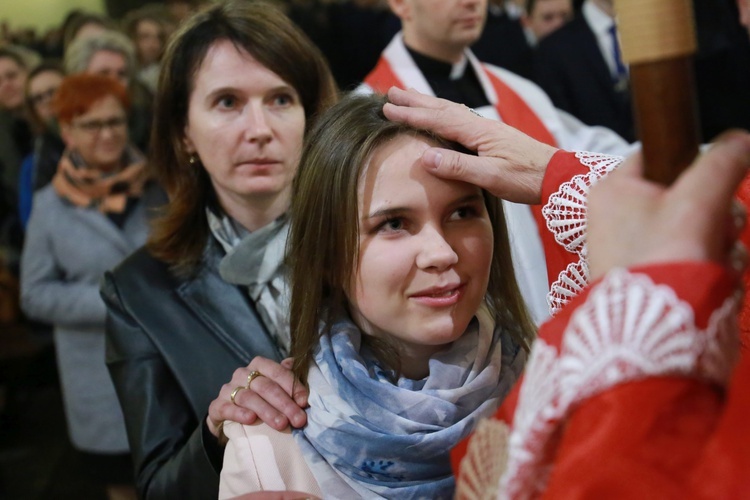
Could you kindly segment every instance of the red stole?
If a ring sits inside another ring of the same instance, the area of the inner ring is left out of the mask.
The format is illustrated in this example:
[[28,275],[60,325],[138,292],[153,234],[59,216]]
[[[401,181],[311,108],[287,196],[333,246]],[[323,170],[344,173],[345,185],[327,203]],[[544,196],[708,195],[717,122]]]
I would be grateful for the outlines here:
[[[536,114],[520,96],[488,69],[482,65],[483,70],[493,87],[498,97],[498,101],[495,108],[503,122],[515,128],[540,141],[553,146],[557,146],[556,140]],[[395,86],[403,89],[408,88],[399,79],[393,71],[388,61],[382,56],[374,69],[365,79],[365,83],[376,92],[385,94],[390,87]]]

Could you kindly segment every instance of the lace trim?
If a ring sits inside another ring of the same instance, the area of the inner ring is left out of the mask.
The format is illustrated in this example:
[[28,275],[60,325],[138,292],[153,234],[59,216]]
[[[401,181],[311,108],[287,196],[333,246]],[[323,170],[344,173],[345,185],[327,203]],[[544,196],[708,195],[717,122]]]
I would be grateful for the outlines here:
[[536,340],[527,368],[509,441],[509,463],[501,482],[501,498],[530,498],[543,491],[549,477],[560,430],[559,425],[571,408],[588,398],[624,382],[651,376],[671,374],[691,375],[725,384],[734,365],[738,337],[734,322],[737,300],[733,296],[713,312],[706,330],[696,328],[692,308],[676,296],[673,290],[667,286],[654,284],[648,276],[617,269],[613,271],[593,290],[584,304],[575,311],[566,329],[560,351],[540,339]]
[[552,283],[547,298],[551,316],[557,315],[558,311],[582,291],[588,283],[590,277],[587,262],[582,258],[577,262],[569,264],[559,275],[556,281]]
[[486,419],[479,422],[469,443],[466,455],[461,461],[459,479],[456,486],[455,499],[460,500],[488,500],[497,498],[500,477],[504,472],[507,465],[509,428],[505,422],[493,419]]
[[622,161],[623,157],[587,152],[576,152],[575,156],[583,165],[589,168],[589,173],[576,175],[569,181],[562,184],[556,192],[551,195],[548,202],[541,210],[546,222],[547,228],[553,233],[555,240],[569,252],[579,256],[578,266],[570,266],[559,275],[558,279],[552,286],[547,298],[551,315],[555,315],[588,281],[588,270],[585,262],[587,251],[585,244],[587,213],[587,195],[590,187],[605,175],[615,169]]

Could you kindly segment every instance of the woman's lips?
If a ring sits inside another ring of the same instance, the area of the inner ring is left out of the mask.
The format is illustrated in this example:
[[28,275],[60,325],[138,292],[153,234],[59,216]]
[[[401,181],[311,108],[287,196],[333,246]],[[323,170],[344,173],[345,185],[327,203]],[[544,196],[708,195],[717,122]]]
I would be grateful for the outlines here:
[[465,286],[462,284],[447,288],[443,287],[442,288],[430,289],[418,292],[409,296],[410,299],[415,301],[421,305],[424,305],[430,307],[446,307],[454,305],[458,302],[463,294]]

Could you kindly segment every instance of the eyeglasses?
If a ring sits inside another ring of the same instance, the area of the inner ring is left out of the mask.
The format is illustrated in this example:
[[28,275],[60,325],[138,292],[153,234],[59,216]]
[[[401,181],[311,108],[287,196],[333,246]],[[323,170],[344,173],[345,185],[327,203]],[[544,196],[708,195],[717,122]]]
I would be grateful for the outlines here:
[[127,123],[125,117],[118,117],[107,120],[93,120],[74,124],[75,127],[93,134],[99,134],[103,129],[107,128],[113,131],[120,131]]
[[34,94],[30,94],[29,98],[33,104],[38,105],[52,98],[55,94],[58,88],[59,87],[54,87],[47,90]]

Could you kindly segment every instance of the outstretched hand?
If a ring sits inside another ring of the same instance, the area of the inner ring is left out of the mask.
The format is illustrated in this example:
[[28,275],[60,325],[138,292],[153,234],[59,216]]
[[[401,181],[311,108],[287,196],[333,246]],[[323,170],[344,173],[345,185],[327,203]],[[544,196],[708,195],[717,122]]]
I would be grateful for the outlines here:
[[536,140],[510,126],[497,121],[481,117],[465,106],[410,90],[403,90],[393,87],[388,92],[389,103],[385,104],[383,110],[388,119],[431,131],[444,138],[461,144],[479,156],[475,156],[440,148],[431,148],[425,151],[420,161],[424,167],[440,177],[468,182],[479,186],[502,199],[518,203],[535,204],[540,202],[542,181],[549,161],[557,149]]
[[737,268],[744,264],[744,250],[736,241],[744,221],[743,213],[733,213],[733,195],[750,167],[750,134],[743,132],[728,132],[718,139],[708,152],[699,157],[671,186],[667,187],[644,180],[642,176],[642,159],[639,155],[627,160],[625,164],[591,188],[588,198],[588,214],[587,241],[590,273],[593,281],[615,267],[626,267],[671,261],[712,261]]
[[[252,360],[248,366],[236,369],[230,382],[223,385],[218,396],[209,406],[207,424],[211,433],[219,439],[224,439],[222,432],[223,421],[228,420],[244,424],[252,424],[258,419],[277,430],[283,430],[289,426],[302,427],[306,422],[306,413],[301,409],[307,406],[308,391],[299,381],[295,379],[291,370],[293,358],[288,358],[280,363],[258,356]],[[254,371],[260,373],[248,383],[249,375]]]

